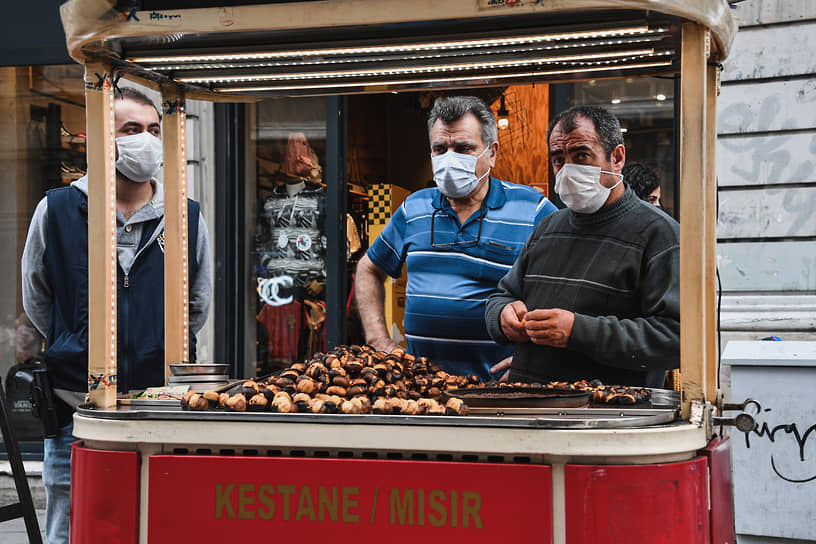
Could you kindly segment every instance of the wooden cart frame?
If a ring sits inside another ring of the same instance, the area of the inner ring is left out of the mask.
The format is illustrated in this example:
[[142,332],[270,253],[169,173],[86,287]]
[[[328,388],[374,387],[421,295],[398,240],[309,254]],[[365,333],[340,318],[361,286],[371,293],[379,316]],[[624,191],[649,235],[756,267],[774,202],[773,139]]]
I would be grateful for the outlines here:
[[[70,55],[85,66],[88,147],[89,217],[89,275],[89,393],[91,402],[100,408],[116,408],[116,215],[113,113],[113,87],[119,74],[142,80],[162,92],[166,232],[165,283],[166,363],[188,360],[187,205],[184,98],[239,101],[256,100],[254,92],[222,93],[145,68],[138,60],[120,57],[115,40],[130,37],[156,38],[183,35],[231,35],[268,30],[324,29],[328,39],[334,29],[344,27],[382,27],[399,23],[426,23],[444,21],[515,21],[525,17],[532,21],[556,20],[602,26],[605,16],[618,12],[638,17],[661,14],[673,21],[667,31],[678,40],[680,80],[680,217],[682,418],[711,412],[705,408],[718,403],[715,274],[716,178],[715,174],[716,108],[721,63],[727,55],[736,30],[727,0],[465,0],[397,2],[393,0],[335,0],[179,10],[120,12],[107,0],[72,0],[61,7]],[[568,72],[530,76],[528,80],[546,82],[604,77],[598,73],[576,69]],[[616,77],[649,73],[648,68],[634,65],[613,71]],[[362,92],[382,92],[389,87],[385,85],[362,87]]]

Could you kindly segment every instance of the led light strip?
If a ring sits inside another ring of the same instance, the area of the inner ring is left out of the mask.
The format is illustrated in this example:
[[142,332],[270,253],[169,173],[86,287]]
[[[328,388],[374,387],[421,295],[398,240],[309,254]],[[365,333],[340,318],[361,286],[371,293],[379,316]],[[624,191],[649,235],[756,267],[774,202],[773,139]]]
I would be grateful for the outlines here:
[[179,233],[182,243],[181,253],[182,269],[182,346],[182,360],[189,363],[189,343],[190,339],[189,328],[189,278],[188,269],[189,265],[188,238],[188,223],[189,219],[188,214],[187,196],[188,192],[187,181],[186,118],[186,110],[185,106],[179,106],[178,112],[180,128],[179,134],[180,144],[179,171],[179,183],[181,222],[182,228]]
[[671,66],[671,61],[663,62],[608,66],[580,69],[542,71],[492,75],[488,76],[470,76],[407,80],[385,81],[374,81],[354,83],[342,83],[338,85],[308,85],[286,86],[248,87],[216,88],[214,92],[226,93],[237,92],[254,92],[322,89],[357,87],[382,87],[396,85],[404,85],[451,82],[476,82],[488,79],[496,80],[501,79],[538,77],[552,75],[629,69],[652,68]]
[[[152,71],[211,70],[215,69],[222,70],[262,68],[272,68],[292,66],[311,66],[374,62],[383,61],[383,57],[349,57],[341,58],[323,59],[319,58],[311,59],[301,59],[272,62],[253,62],[222,64],[174,64],[148,67],[144,68]],[[576,49],[588,47],[597,47],[631,45],[657,41],[656,37],[634,37],[630,39],[598,40],[587,42],[580,42],[571,44],[534,46],[517,48],[510,52],[498,50],[463,52],[455,55],[431,54],[416,54],[397,57],[402,61],[414,61],[443,58],[454,56],[493,55],[527,53],[537,51],[551,51],[567,49]]]
[[436,65],[423,66],[327,72],[305,72],[290,74],[276,74],[229,76],[220,76],[193,78],[179,78],[178,81],[189,83],[212,83],[292,80],[297,79],[317,79],[355,77],[366,77],[382,75],[417,74],[433,72],[438,72],[504,68],[511,67],[522,67],[537,64],[550,64],[564,62],[651,55],[655,53],[653,49],[642,49],[629,51],[540,58],[524,60],[498,61],[475,63]]
[[[115,96],[112,84],[109,88],[103,87],[102,92],[109,93],[108,108],[109,139],[108,146],[110,171],[108,173],[108,179],[111,185],[110,190],[110,213],[108,217],[109,231],[111,241],[108,250],[110,257],[110,274],[109,279],[111,291],[110,301],[111,305],[110,344],[108,348],[108,358],[111,362],[109,376],[104,376],[104,380],[118,375],[117,366],[117,292],[118,272],[117,239],[116,166],[115,119]],[[110,386],[117,390],[118,384],[111,379]],[[104,76],[110,78],[110,74]]]
[[485,47],[577,39],[657,33],[666,32],[666,27],[650,30],[648,26],[633,27],[600,31],[588,31],[554,34],[472,40],[453,41],[412,44],[301,50],[276,51],[268,52],[201,55],[181,55],[158,57],[131,57],[128,61],[141,64],[155,64],[179,62],[196,62],[242,60],[317,56],[407,52],[440,49],[457,49],[473,47]]

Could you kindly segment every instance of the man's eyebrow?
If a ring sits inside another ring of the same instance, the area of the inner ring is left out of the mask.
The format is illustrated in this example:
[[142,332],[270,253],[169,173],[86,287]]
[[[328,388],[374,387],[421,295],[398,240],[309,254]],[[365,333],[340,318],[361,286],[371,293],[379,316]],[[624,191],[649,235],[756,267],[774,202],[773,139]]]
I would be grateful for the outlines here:
[[123,123],[120,128],[125,129],[123,128],[132,127],[142,127],[142,124],[138,122],[134,121],[128,121],[124,123]]
[[[470,140],[458,140],[451,143],[450,147],[462,147],[471,146],[475,147],[477,145],[474,141]],[[441,141],[435,141],[431,143],[432,147],[440,146],[445,148],[449,147],[449,144],[447,140]]]
[[587,145],[575,145],[577,146],[572,146],[568,148],[568,152],[571,154],[575,152],[582,151],[592,151],[591,147]]

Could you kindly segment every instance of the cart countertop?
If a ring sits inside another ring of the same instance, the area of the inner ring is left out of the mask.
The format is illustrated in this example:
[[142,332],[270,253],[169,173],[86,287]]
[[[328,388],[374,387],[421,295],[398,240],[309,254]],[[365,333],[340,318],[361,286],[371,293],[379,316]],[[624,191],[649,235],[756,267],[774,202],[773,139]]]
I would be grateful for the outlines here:
[[707,443],[706,428],[685,422],[637,427],[609,428],[554,428],[546,425],[556,417],[454,417],[410,416],[274,414],[244,414],[175,412],[164,417],[144,411],[137,417],[138,411],[96,412],[81,409],[74,417],[74,435],[93,447],[132,450],[149,444],[169,454],[178,449],[279,449],[326,450],[331,455],[341,450],[355,451],[416,452],[459,454],[518,455],[556,457],[603,458],[607,463],[656,462],[690,458]]

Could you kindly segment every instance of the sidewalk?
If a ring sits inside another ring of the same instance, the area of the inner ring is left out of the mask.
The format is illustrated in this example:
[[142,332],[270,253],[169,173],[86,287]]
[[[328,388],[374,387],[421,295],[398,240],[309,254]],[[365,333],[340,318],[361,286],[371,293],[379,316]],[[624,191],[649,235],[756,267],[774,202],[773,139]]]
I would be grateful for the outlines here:
[[[45,517],[45,495],[41,478],[42,462],[30,461],[25,461],[24,466],[33,500],[37,513],[39,527],[44,539]],[[0,544],[28,544],[28,539],[23,518],[20,518],[0,523]],[[9,461],[0,461],[0,507],[17,502],[18,498]]]

